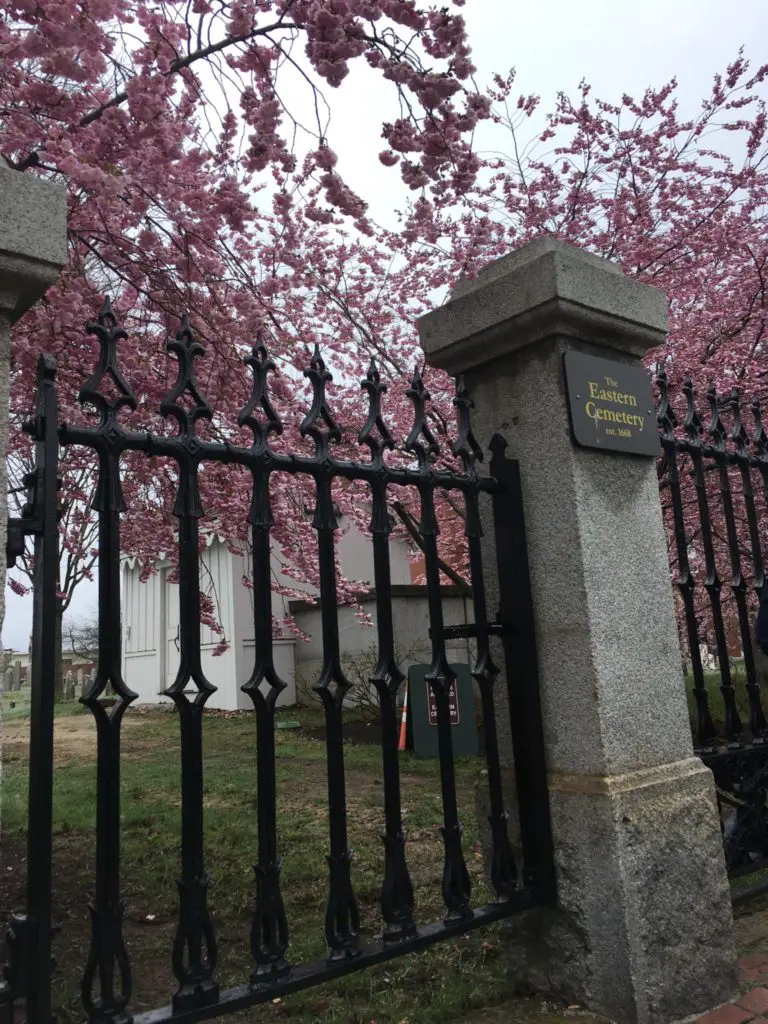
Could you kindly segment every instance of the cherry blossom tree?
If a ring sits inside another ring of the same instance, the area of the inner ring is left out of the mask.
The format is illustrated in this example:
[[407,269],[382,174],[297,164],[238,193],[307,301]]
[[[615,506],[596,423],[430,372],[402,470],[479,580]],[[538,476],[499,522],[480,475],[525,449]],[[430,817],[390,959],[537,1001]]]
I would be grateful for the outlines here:
[[[611,103],[595,98],[588,83],[582,83],[575,98],[561,93],[543,132],[530,129],[539,112],[537,97],[513,97],[514,75],[497,79],[492,91],[495,153],[485,159],[483,174],[459,207],[416,201],[404,235],[390,242],[408,253],[397,285],[402,307],[422,313],[435,301],[419,282],[448,289],[458,277],[474,274],[482,265],[543,234],[559,238],[615,262],[625,274],[662,289],[669,297],[670,331],[666,345],[647,354],[648,369],[666,373],[681,435],[687,404],[682,384],[690,376],[695,391],[702,443],[711,444],[710,423],[723,430],[730,450],[736,453],[739,442],[729,440],[740,423],[734,388],[744,397],[741,404],[744,427],[755,433],[748,400],[766,397],[766,332],[768,309],[768,142],[765,100],[768,66],[752,68],[742,52],[722,73],[714,76],[711,91],[694,113],[681,111],[675,81]],[[697,574],[696,607],[702,640],[716,650],[708,593],[702,584],[706,572],[701,525],[689,459],[681,457],[683,502],[690,563]],[[728,584],[733,575],[718,473],[707,473],[707,489],[727,627],[734,638],[739,636],[736,610]],[[750,586],[757,582],[739,471],[732,464],[730,472],[742,565]],[[659,468],[673,576],[680,573],[665,458]],[[759,480],[755,482],[763,538],[768,532],[768,514]],[[720,397],[719,420],[714,419],[706,394],[712,386]],[[680,603],[681,638],[687,640]]]
[[534,96],[513,97],[514,75],[496,79],[493,90],[494,153],[485,157],[484,172],[459,205],[416,200],[403,235],[390,237],[390,245],[408,253],[398,284],[398,295],[427,308],[435,301],[419,282],[448,289],[460,276],[473,275],[484,264],[541,235],[557,237],[616,263],[624,273],[664,290],[670,299],[670,334],[666,349],[651,353],[649,365],[665,365],[668,372],[679,377],[700,367],[721,388],[758,379],[766,326],[766,273],[768,266],[768,124],[766,116],[768,65],[753,69],[741,53],[725,72],[714,76],[712,90],[694,114],[681,112],[674,80],[637,98],[625,95],[616,103],[593,98],[591,86],[581,82],[576,99],[561,93],[543,131],[532,131],[540,100]]
[[[334,342],[339,321],[347,338],[351,330],[341,307],[324,305],[315,285],[331,267],[341,272],[351,252],[366,260],[362,240],[373,235],[364,202],[337,173],[328,95],[343,84],[352,64],[361,62],[391,87],[392,105],[381,126],[387,152],[398,152],[400,176],[408,185],[447,203],[471,186],[479,165],[471,147],[472,129],[489,111],[489,100],[477,92],[462,17],[449,7],[434,9],[413,0],[153,0],[52,0],[43,4],[11,0],[0,4],[0,154],[10,168],[68,184],[69,262],[58,283],[13,332],[12,412],[18,424],[30,408],[34,361],[42,348],[56,355],[64,418],[82,417],[74,398],[94,363],[95,345],[83,330],[108,292],[131,337],[121,347],[122,368],[141,401],[136,420],[153,418],[175,375],[163,348],[185,312],[208,351],[201,382],[218,418],[211,429],[221,435],[237,431],[237,412],[248,390],[242,359],[262,329],[282,370],[277,386],[291,428],[298,418],[301,373],[317,340]],[[126,459],[126,498],[145,512],[124,532],[127,550],[149,560],[160,550],[172,550],[174,478],[169,468]],[[87,466],[75,450],[68,454],[62,503],[78,511],[62,524],[65,556],[77,571],[61,571],[62,611],[79,580],[92,574],[94,555],[92,521],[82,512]],[[214,529],[243,520],[247,481],[209,473],[202,488]],[[31,458],[24,436],[15,431],[12,458],[21,474]],[[287,514],[304,499],[285,487],[276,496]],[[307,573],[297,556],[295,568],[300,577]],[[337,372],[344,375],[348,363],[341,357]],[[285,545],[296,542],[286,525]]]
[[[651,369],[664,367],[674,390],[689,372],[702,390],[711,378],[719,390],[763,391],[767,253],[765,67],[752,69],[742,54],[715,80],[710,94],[695,113],[680,111],[674,81],[641,96],[602,101],[583,83],[574,99],[562,93],[542,132],[536,96],[514,96],[514,76],[498,77],[486,96],[476,90],[461,16],[403,0],[353,0],[220,3],[56,2],[39,5],[18,2],[0,5],[0,151],[11,167],[69,183],[70,265],[43,305],[22,320],[14,336],[12,403],[18,419],[28,411],[34,359],[42,347],[57,354],[66,418],[83,417],[72,399],[94,361],[94,346],[82,330],[109,291],[130,338],[121,344],[122,367],[140,399],[134,422],[158,429],[157,410],[176,373],[163,348],[185,310],[208,353],[199,364],[200,383],[217,415],[209,430],[224,438],[238,438],[237,416],[249,389],[241,361],[261,329],[278,366],[273,390],[286,427],[280,444],[301,449],[297,428],[308,398],[303,372],[318,342],[336,380],[329,392],[346,435],[341,450],[359,457],[354,435],[361,424],[359,381],[373,355],[390,388],[384,403],[395,435],[406,435],[410,414],[407,390],[418,349],[413,320],[443,299],[456,280],[531,239],[548,233],[615,261],[624,273],[664,289],[670,297],[670,341],[648,357]],[[392,83],[393,113],[383,124],[381,162],[400,175],[414,197],[397,231],[381,229],[338,172],[325,92],[340,85],[356,59]],[[149,566],[157,550],[173,551],[173,469],[128,456],[123,463],[126,499],[134,513],[124,524],[124,546]],[[317,571],[306,514],[312,495],[277,479],[275,536],[296,584],[315,584]],[[240,545],[250,482],[213,467],[200,482],[210,528]],[[443,374],[427,371],[433,430],[449,463],[453,387]],[[446,567],[462,573],[461,508],[441,502]],[[344,512],[364,525],[367,513],[360,494],[349,487],[336,495]],[[64,544],[75,552],[90,551],[84,517],[65,532]],[[308,100],[299,112],[285,100],[285,82],[303,82]],[[482,159],[469,143],[480,120],[494,149]],[[398,494],[392,504],[407,530],[412,517]],[[354,581],[340,581],[342,597],[354,595]],[[82,468],[71,452],[72,480]]]

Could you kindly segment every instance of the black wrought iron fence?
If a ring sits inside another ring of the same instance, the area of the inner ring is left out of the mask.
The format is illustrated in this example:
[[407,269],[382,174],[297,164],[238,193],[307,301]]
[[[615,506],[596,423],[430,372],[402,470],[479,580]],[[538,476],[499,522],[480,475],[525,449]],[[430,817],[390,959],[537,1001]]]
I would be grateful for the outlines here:
[[662,373],[657,380],[661,398],[658,413],[663,454],[660,466],[661,492],[670,539],[670,559],[679,595],[679,624],[686,663],[695,749],[714,773],[720,808],[727,867],[732,876],[768,868],[768,724],[765,713],[768,662],[756,646],[754,630],[758,599],[765,582],[764,544],[768,529],[768,440],[758,399],[750,403],[746,421],[741,394],[736,388],[721,396],[710,386],[702,403],[690,378],[686,378],[673,402],[667,377]]
[[[126,511],[120,480],[120,456],[137,450],[176,464],[180,619],[178,675],[165,692],[178,708],[181,746],[181,862],[177,932],[170,955],[178,987],[169,1005],[134,1018],[138,1021],[200,1020],[250,1006],[418,949],[553,898],[554,881],[532,618],[518,471],[498,434],[493,440],[489,476],[478,475],[481,452],[470,425],[471,403],[460,380],[457,384],[458,439],[452,450],[462,461],[461,473],[435,468],[436,443],[428,421],[429,395],[417,371],[407,392],[413,406],[413,426],[404,444],[416,466],[390,466],[384,455],[396,445],[382,414],[383,383],[373,362],[363,384],[369,413],[357,440],[370,451],[368,461],[341,460],[333,451],[342,433],[328,402],[330,375],[317,348],[306,371],[313,400],[299,431],[315,443],[313,456],[276,451],[271,439],[283,429],[269,392],[273,360],[260,342],[245,361],[253,376],[251,395],[238,420],[253,433],[250,447],[203,439],[195,424],[214,415],[195,378],[195,361],[205,353],[186,320],[167,346],[178,362],[178,379],[159,409],[178,426],[174,437],[127,429],[117,417],[123,407],[136,410],[137,400],[119,368],[117,343],[127,338],[108,302],[88,329],[100,346],[99,363],[78,398],[99,413],[97,426],[59,426],[54,361],[44,356],[39,360],[36,414],[26,429],[36,441],[36,468],[28,478],[29,500],[20,519],[10,521],[8,553],[14,560],[30,534],[35,542],[34,647],[32,666],[27,908],[11,921],[5,982],[0,988],[0,1020],[8,1024],[21,1000],[31,1024],[51,1021],[51,876],[54,626],[58,557],[57,480],[59,446],[79,445],[94,453],[97,480],[93,505],[99,520],[98,673],[82,699],[94,716],[97,734],[96,852],[90,950],[82,975],[82,1002],[90,1021],[131,1020],[132,969],[123,939],[120,857],[121,722],[135,696],[121,676],[120,525]],[[203,724],[205,703],[215,689],[201,667],[200,523],[204,515],[197,477],[203,462],[244,467],[253,478],[250,514],[255,652],[253,671],[242,688],[254,702],[258,849],[255,900],[249,943],[254,968],[241,985],[221,991],[216,981],[217,943],[208,907],[209,876],[203,855]],[[290,929],[280,888],[281,856],[301,857],[301,850],[278,850],[274,704],[284,685],[273,662],[270,476],[277,472],[301,476],[314,482],[324,662],[316,686],[325,714],[329,822],[328,891],[324,925],[329,957],[318,963],[294,965],[290,956]],[[337,519],[331,487],[336,479],[361,481],[370,489],[379,659],[371,678],[380,702],[384,840],[380,941],[362,947],[347,832],[342,706],[350,686],[342,668],[334,550]],[[397,695],[405,679],[396,662],[390,585],[388,487],[409,486],[418,497],[429,612],[432,659],[428,677],[437,706],[442,811],[444,920],[423,926],[417,919],[402,822],[397,737]],[[463,498],[475,625],[465,631],[477,646],[473,674],[482,701],[490,805],[492,903],[473,908],[458,813],[448,695],[453,675],[448,663],[441,597],[435,494],[444,489]],[[492,636],[501,636],[512,734],[523,862],[517,864],[507,832],[494,698],[498,670],[492,659]],[[498,617],[491,623],[486,603],[481,538],[481,500],[492,504],[500,598]]]

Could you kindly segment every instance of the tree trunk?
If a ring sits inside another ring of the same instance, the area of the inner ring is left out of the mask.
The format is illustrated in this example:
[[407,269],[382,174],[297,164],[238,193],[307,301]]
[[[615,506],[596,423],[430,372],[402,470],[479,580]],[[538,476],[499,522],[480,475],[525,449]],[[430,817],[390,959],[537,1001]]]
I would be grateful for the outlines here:
[[55,700],[59,701],[64,699],[64,675],[63,642],[62,626],[64,610],[63,601],[57,599],[56,608],[55,631],[56,668],[54,686]]

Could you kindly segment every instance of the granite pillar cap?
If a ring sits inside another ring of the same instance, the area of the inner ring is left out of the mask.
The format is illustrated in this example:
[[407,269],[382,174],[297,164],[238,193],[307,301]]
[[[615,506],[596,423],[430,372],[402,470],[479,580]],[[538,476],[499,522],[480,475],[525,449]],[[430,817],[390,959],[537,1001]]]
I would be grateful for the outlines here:
[[32,175],[0,166],[0,307],[14,323],[56,281],[67,258],[67,224],[66,187],[36,178]]
[[559,334],[638,358],[649,348],[663,343],[668,328],[667,299],[663,291],[624,276],[615,264],[555,239],[544,236],[489,264],[472,280],[459,281],[446,304],[416,321],[427,362],[454,374],[465,372],[499,357]]

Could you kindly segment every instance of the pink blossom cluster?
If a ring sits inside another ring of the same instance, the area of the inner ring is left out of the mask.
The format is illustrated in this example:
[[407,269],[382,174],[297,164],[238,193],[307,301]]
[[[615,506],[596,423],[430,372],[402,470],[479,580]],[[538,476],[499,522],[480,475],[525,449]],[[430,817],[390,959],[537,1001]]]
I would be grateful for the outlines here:
[[[200,0],[46,0],[45,4],[13,0],[0,4],[0,155],[11,168],[68,183],[69,264],[45,301],[20,322],[13,337],[12,404],[17,423],[29,413],[37,354],[43,348],[57,356],[63,419],[90,419],[74,398],[95,361],[94,341],[82,331],[108,291],[131,336],[120,348],[121,369],[138,395],[139,408],[132,420],[159,432],[171,429],[158,418],[159,403],[172,385],[176,369],[163,350],[186,310],[208,350],[199,381],[218,414],[210,429],[215,436],[242,437],[236,415],[249,390],[241,358],[264,327],[282,369],[273,386],[287,425],[284,444],[304,445],[296,433],[307,398],[300,373],[316,340],[338,357],[337,378],[348,383],[364,369],[362,330],[379,339],[398,316],[387,310],[356,324],[353,305],[373,301],[374,279],[387,264],[386,247],[375,246],[364,200],[345,183],[329,140],[329,124],[318,122],[308,153],[297,152],[294,113],[284,105],[280,77],[303,46],[302,74],[320,108],[322,86],[339,87],[356,58],[378,70],[408,112],[408,134],[402,133],[403,177],[421,189],[426,203],[468,186],[474,169],[468,135],[487,109],[468,78],[472,70],[462,18],[432,12],[414,0],[236,0],[224,6]],[[150,460],[126,455],[122,465],[126,506],[141,513],[124,519],[123,544],[149,572],[158,551],[174,551],[174,470]],[[62,593],[67,604],[78,582],[95,571],[97,547],[89,506],[95,477],[85,451],[71,450],[64,468]],[[276,538],[297,582],[316,582],[311,529],[301,511],[313,501],[310,491],[275,480]],[[250,484],[247,476],[207,466],[199,481],[210,528],[241,544]],[[341,419],[359,428],[360,399],[354,389],[337,393]],[[14,432],[12,459],[21,473],[32,454],[25,435]],[[344,493],[340,504],[358,517],[359,496]],[[339,234],[344,222],[356,224],[356,241]],[[354,594],[354,581],[341,581],[341,594]],[[408,408],[402,392],[392,412]]]
[[[30,412],[36,355],[44,348],[58,357],[63,419],[88,418],[74,398],[95,361],[95,342],[82,331],[108,291],[130,335],[120,346],[121,368],[137,393],[139,409],[124,421],[158,432],[172,430],[157,413],[176,376],[164,347],[186,310],[207,351],[198,368],[200,386],[217,413],[207,435],[248,443],[236,420],[250,390],[242,359],[262,330],[278,365],[272,391],[285,425],[281,450],[309,450],[297,431],[310,397],[302,372],[318,342],[335,379],[328,392],[344,432],[339,454],[361,458],[356,436],[366,413],[357,383],[374,355],[389,386],[383,408],[398,441],[408,433],[412,409],[405,393],[419,352],[414,324],[461,277],[541,234],[556,236],[615,262],[626,274],[664,289],[670,299],[670,339],[648,362],[665,366],[675,386],[687,372],[699,383],[763,393],[768,295],[768,160],[764,68],[752,69],[742,54],[718,77],[700,109],[685,117],[673,82],[640,95],[599,101],[585,82],[573,98],[563,93],[531,148],[527,145],[538,97],[514,94],[514,76],[496,76],[485,94],[476,90],[464,23],[459,14],[410,0],[237,0],[225,6],[200,0],[0,0],[0,155],[16,169],[68,183],[69,265],[43,303],[20,320],[13,337],[12,406],[17,423]],[[397,169],[413,195],[398,232],[383,231],[370,221],[365,201],[346,184],[333,148],[334,126],[324,116],[322,89],[341,87],[355,59],[374,69],[392,88],[400,113],[382,124],[381,163]],[[125,500],[123,544],[150,571],[156,553],[175,550],[174,466],[130,454],[122,460]],[[89,511],[94,473],[83,452],[71,450],[65,468],[62,591],[69,599],[79,580],[94,572],[97,547]],[[317,584],[316,542],[306,510],[314,501],[311,486],[274,476],[275,536],[296,589]],[[207,526],[235,546],[243,546],[251,480],[231,467],[206,466],[199,479]],[[448,466],[454,422],[451,381],[428,370],[432,426]],[[462,506],[440,494],[441,554],[449,565],[464,567]],[[281,77],[286,66],[306,76],[318,123],[300,125],[285,104]],[[365,489],[339,486],[335,498],[347,519],[366,528],[370,512]],[[470,147],[473,128],[490,118],[500,156],[483,160]],[[27,439],[14,430],[12,456],[22,470],[31,457]],[[339,578],[341,598],[353,600],[360,582]],[[406,508],[419,518],[412,496],[393,494]]]

